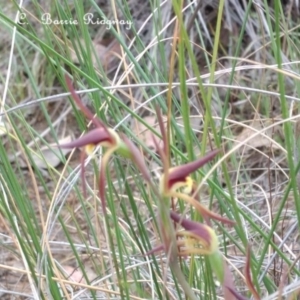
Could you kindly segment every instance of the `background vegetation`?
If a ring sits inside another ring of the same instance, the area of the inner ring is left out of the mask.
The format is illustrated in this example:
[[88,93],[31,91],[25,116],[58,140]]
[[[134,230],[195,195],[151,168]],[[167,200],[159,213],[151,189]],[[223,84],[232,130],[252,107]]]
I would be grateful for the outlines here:
[[[253,282],[262,299],[296,299],[299,287],[299,223],[300,219],[299,178],[299,68],[299,12],[298,1],[159,1],[55,1],[0,1],[0,89],[1,93],[0,104],[0,296],[4,299],[185,299],[184,294],[168,267],[167,258],[164,253],[147,256],[147,252],[161,243],[157,221],[157,198],[133,164],[116,155],[110,160],[106,190],[109,227],[105,224],[98,196],[98,179],[102,148],[86,160],[87,197],[83,196],[80,175],[80,150],[62,151],[56,146],[89,130],[92,126],[71,100],[65,82],[65,73],[71,76],[83,102],[108,126],[124,134],[138,145],[155,180],[163,172],[152,133],[159,142],[160,134],[156,119],[155,104],[160,107],[166,120],[170,120],[170,159],[172,166],[188,162],[215,148],[223,149],[218,158],[194,174],[202,204],[219,214],[236,221],[236,226],[230,227],[214,224],[222,251],[235,281],[235,285],[240,294],[250,297],[244,274],[247,246],[251,245],[251,269]],[[181,259],[182,270],[199,299],[218,299],[223,297],[220,285],[212,273],[209,261],[204,257],[196,255]],[[172,208],[199,222],[202,218],[187,205],[175,199]],[[87,16],[92,16],[91,22],[85,22]],[[52,17],[48,23],[45,13]]]

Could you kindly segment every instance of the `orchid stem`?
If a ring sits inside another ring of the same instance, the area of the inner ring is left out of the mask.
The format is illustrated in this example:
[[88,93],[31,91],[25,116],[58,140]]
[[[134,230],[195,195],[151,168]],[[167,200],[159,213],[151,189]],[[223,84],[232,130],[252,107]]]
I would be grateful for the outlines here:
[[176,277],[179,283],[183,289],[187,297],[191,300],[197,300],[197,298],[194,292],[187,281],[186,280],[182,272],[178,263],[178,261],[172,261],[174,262],[170,263],[170,268]]

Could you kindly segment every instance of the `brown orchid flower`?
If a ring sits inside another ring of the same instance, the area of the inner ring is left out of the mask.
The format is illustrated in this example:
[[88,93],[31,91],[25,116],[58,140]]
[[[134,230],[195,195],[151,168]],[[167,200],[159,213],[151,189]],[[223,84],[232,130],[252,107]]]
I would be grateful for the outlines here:
[[[170,211],[170,218],[176,223],[180,225],[185,229],[183,230],[176,230],[176,245],[178,249],[178,255],[185,257],[189,255],[205,255],[209,257],[212,263],[213,268],[220,282],[223,282],[224,278],[224,268],[222,256],[218,249],[219,244],[218,239],[214,230],[209,226],[205,224],[189,220],[181,216],[173,211]],[[163,250],[167,252],[166,245],[160,244],[148,252],[147,251],[147,256]]]
[[[163,163],[164,169],[164,174],[160,177],[159,186],[159,192],[162,197],[172,197],[184,200],[186,202],[195,207],[195,208],[210,226],[210,219],[216,220],[226,224],[233,225],[235,224],[235,222],[226,218],[224,218],[213,212],[208,209],[204,206],[196,199],[188,195],[194,191],[192,178],[189,175],[197,170],[203,166],[216,157],[216,155],[221,151],[217,149],[210,152],[203,157],[191,162],[178,166],[168,169],[167,166],[168,165],[167,160],[166,146],[162,149],[157,143],[156,139],[153,139],[154,143],[155,143]],[[167,139],[162,117],[160,110],[156,109],[158,121],[164,144],[164,146],[167,142]],[[176,191],[181,188],[185,188],[183,192]]]
[[150,175],[139,151],[135,145],[125,136],[120,137],[113,129],[109,128],[99,119],[95,117],[81,101],[74,89],[70,79],[67,75],[65,78],[68,88],[75,103],[84,114],[96,127],[87,133],[71,142],[66,144],[58,145],[62,148],[85,148],[81,155],[81,172],[84,196],[86,196],[86,188],[84,174],[84,163],[86,156],[92,154],[97,146],[101,146],[107,149],[101,161],[99,180],[99,193],[104,213],[106,213],[105,188],[106,182],[105,171],[109,160],[113,153],[116,152],[125,157],[130,158],[134,161],[137,166],[146,180],[150,182]]
[[[217,235],[210,225],[210,219],[214,219],[230,225],[236,223],[231,220],[222,217],[214,213],[202,205],[190,194],[194,192],[194,184],[190,174],[194,172],[201,167],[213,159],[220,151],[215,149],[203,157],[191,162],[173,168],[169,168],[168,155],[168,141],[160,110],[157,107],[156,111],[163,142],[163,148],[158,144],[157,140],[153,138],[154,143],[162,161],[164,171],[159,181],[159,193],[160,199],[158,204],[158,208],[160,216],[160,228],[162,241],[162,245],[156,247],[147,254],[150,254],[163,249],[169,257],[169,263],[172,270],[178,275],[177,278],[181,278],[182,286],[186,287],[185,292],[190,292],[175,262],[174,256],[184,256],[194,254],[204,255],[208,256],[212,267],[215,273],[222,284],[226,282],[224,275],[227,269],[227,267],[219,250]],[[200,223],[184,218],[173,211],[169,212],[170,200],[173,197],[180,199],[195,207],[198,212],[202,215],[207,224]],[[179,231],[172,225],[172,221],[182,226],[184,230]]]
[[186,256],[184,255],[195,254],[206,255],[211,254],[218,250],[218,239],[213,229],[209,226],[205,224],[186,219],[182,217],[178,214],[171,210],[170,215],[171,219],[176,223],[180,224],[185,230],[177,232],[177,237],[181,237],[185,239],[182,241],[178,240],[178,246],[185,248],[179,250],[179,255]]
[[[181,256],[184,256],[192,254],[196,254],[205,255],[210,254],[214,252],[218,249],[218,240],[215,233],[211,227],[205,224],[189,220],[181,216],[174,211],[170,211],[170,218],[176,223],[181,225],[185,230],[181,231],[176,231],[176,236],[180,238],[184,238],[186,240],[177,240],[177,248],[184,247],[184,249],[180,249],[178,254]],[[147,255],[149,255],[162,250],[165,248],[163,244],[157,246],[148,252],[147,251]]]

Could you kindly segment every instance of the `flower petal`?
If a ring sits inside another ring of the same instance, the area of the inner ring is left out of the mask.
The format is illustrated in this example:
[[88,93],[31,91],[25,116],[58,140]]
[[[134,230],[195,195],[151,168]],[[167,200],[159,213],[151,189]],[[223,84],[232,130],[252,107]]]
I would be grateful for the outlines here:
[[109,131],[105,130],[102,128],[96,128],[85,134],[77,139],[74,140],[69,143],[58,145],[62,148],[77,148],[86,146],[91,145],[96,145],[101,144],[104,146],[108,146],[114,143],[114,141]]
[[103,127],[105,131],[106,129],[106,127],[103,122],[94,116],[89,109],[85,106],[84,105],[77,94],[76,93],[72,84],[71,80],[67,74],[65,77],[65,78],[67,85],[72,97],[76,104],[88,119],[93,122],[96,127],[98,128],[102,128]]
[[236,225],[235,221],[225,218],[211,211],[204,206],[195,199],[187,195],[182,193],[172,192],[170,195],[177,198],[181,199],[193,206],[197,210],[207,223],[209,225],[210,225],[210,221],[208,220],[213,219],[219,221],[225,224],[232,225]]
[[177,237],[182,238],[177,243],[177,245],[179,249],[179,255],[181,256],[185,256],[194,254],[205,255],[209,255],[213,252],[210,248],[210,240],[206,240],[201,236],[191,231],[189,231],[183,230],[185,231],[180,231],[176,233]]
[[180,166],[175,167],[170,169],[168,173],[168,189],[171,190],[176,183],[182,182],[186,182],[187,177],[193,172],[195,171],[213,159],[220,151],[219,149],[216,149],[207,154],[207,155],[196,160]]
[[182,217],[178,214],[171,210],[170,215],[171,219],[177,223],[179,223],[185,230],[189,231],[200,239],[204,241],[208,245],[210,253],[215,252],[218,248],[218,240],[216,235],[213,229],[209,226],[202,223],[197,222],[186,219]]

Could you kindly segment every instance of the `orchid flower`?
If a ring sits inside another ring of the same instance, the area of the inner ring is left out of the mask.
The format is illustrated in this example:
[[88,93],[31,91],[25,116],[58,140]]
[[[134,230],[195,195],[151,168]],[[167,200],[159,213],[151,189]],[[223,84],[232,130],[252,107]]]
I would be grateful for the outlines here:
[[[223,267],[222,256],[218,248],[218,239],[214,230],[209,226],[205,224],[189,220],[181,216],[173,211],[170,211],[170,218],[176,223],[181,225],[185,230],[177,230],[175,234],[176,234],[176,245],[178,249],[178,256],[185,256],[194,254],[203,255],[207,255],[211,261],[218,279],[221,283],[224,279],[224,271]],[[166,245],[162,244],[147,252],[147,255],[149,255],[159,251],[166,250],[165,246]]]
[[[220,216],[211,211],[201,204],[198,200],[192,197],[187,194],[193,194],[194,190],[194,184],[192,179],[189,175],[206,164],[214,158],[221,150],[213,150],[203,157],[191,162],[175,167],[168,169],[165,166],[167,158],[167,153],[164,152],[166,148],[164,145],[164,150],[160,148],[155,139],[154,138],[154,143],[155,143],[163,162],[164,166],[164,174],[160,176],[159,187],[160,196],[169,198],[172,197],[184,200],[186,202],[195,207],[196,210],[202,215],[206,222],[210,225],[209,219],[211,218],[226,224],[233,225],[235,224],[235,222],[226,218]],[[167,142],[167,140],[162,118],[160,111],[157,109],[157,114],[158,120],[164,143],[165,145]],[[181,188],[184,188],[183,192],[176,191]]]
[[86,156],[92,154],[97,146],[101,146],[107,149],[102,159],[100,168],[99,183],[99,193],[104,213],[106,213],[105,188],[106,180],[105,173],[106,167],[110,158],[115,151],[124,157],[131,158],[137,166],[146,180],[146,181],[150,181],[150,175],[147,169],[139,151],[133,143],[125,136],[120,137],[113,129],[109,128],[99,119],[95,118],[86,106],[85,107],[76,93],[72,85],[70,78],[66,75],[66,82],[72,97],[76,104],[86,117],[92,121],[96,128],[71,142],[66,144],[58,145],[62,148],[85,148],[81,155],[81,173],[83,185],[83,192],[86,197],[86,190],[84,174],[84,163]]
[[178,214],[171,210],[170,215],[171,219],[176,223],[180,224],[184,229],[184,231],[177,231],[177,237],[181,237],[185,240],[182,244],[179,240],[178,246],[180,247],[181,245],[185,248],[179,250],[179,255],[185,256],[191,254],[197,254],[204,255],[211,254],[218,250],[218,239],[213,229],[209,226],[205,224],[193,221],[187,219],[182,217]]
[[[169,258],[169,264],[174,273],[187,294],[192,299],[196,299],[195,295],[187,283],[175,259],[179,256],[183,256],[195,254],[204,255],[208,256],[212,267],[218,279],[222,284],[231,280],[226,280],[224,275],[227,271],[227,267],[219,250],[218,245],[218,239],[215,232],[210,225],[210,219],[214,219],[230,225],[236,224],[233,221],[222,217],[214,213],[202,205],[194,197],[188,195],[194,192],[194,184],[190,174],[194,172],[201,167],[213,159],[221,151],[217,150],[213,150],[205,156],[194,161],[174,168],[169,168],[167,148],[168,150],[168,142],[160,110],[156,109],[158,121],[163,141],[163,147],[161,147],[155,139],[153,139],[163,164],[163,173],[160,178],[159,183],[159,191],[160,199],[158,203],[158,207],[160,216],[160,227],[162,244],[151,250],[148,254],[161,250],[165,251]],[[207,224],[200,223],[184,218],[173,211],[170,212],[170,198],[175,197],[183,200],[196,208],[198,212],[202,215]],[[175,230],[172,221],[181,225],[184,229],[183,231]],[[229,290],[224,288],[224,296],[226,293],[226,299],[233,299]],[[232,283],[230,282],[228,287],[232,287]],[[183,190],[178,192],[178,188]]]
[[[187,164],[179,166],[172,168],[168,171],[167,175],[163,174],[160,179],[160,193],[165,197],[172,197],[184,200],[186,202],[195,207],[196,210],[202,215],[206,222],[210,225],[209,218],[231,225],[235,224],[235,222],[226,218],[221,217],[208,209],[204,206],[196,199],[187,194],[193,194],[194,190],[194,184],[192,179],[189,175],[196,170],[214,158],[219,152],[219,150],[214,150],[209,153],[205,156]],[[184,188],[183,192],[176,191],[180,188]],[[167,176],[168,180],[165,180],[165,176]]]

